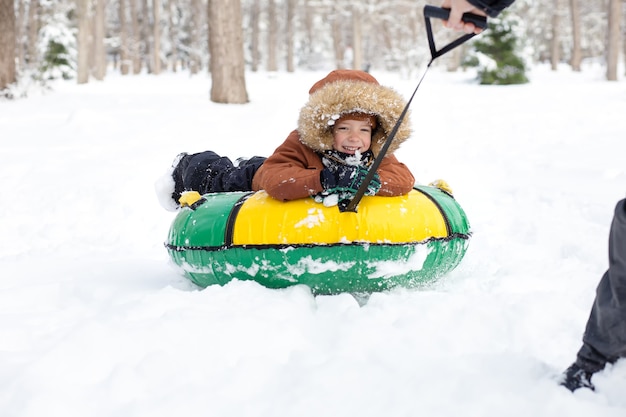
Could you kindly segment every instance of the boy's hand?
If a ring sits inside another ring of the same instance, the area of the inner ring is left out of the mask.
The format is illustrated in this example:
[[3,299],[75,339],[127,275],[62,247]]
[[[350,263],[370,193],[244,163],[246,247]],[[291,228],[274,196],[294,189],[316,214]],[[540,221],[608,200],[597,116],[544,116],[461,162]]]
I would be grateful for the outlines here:
[[[321,183],[324,190],[323,194],[331,194],[335,193],[342,194],[355,194],[367,175],[368,171],[366,167],[361,166],[333,164],[329,167],[323,169],[320,175]],[[379,174],[376,172],[368,187],[366,195],[375,195],[381,187]]]

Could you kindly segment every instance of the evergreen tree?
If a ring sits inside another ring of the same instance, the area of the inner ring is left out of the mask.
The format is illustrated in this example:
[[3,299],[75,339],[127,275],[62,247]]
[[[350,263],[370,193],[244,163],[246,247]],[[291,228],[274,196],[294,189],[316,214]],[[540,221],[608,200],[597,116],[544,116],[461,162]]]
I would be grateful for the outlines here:
[[476,51],[480,54],[476,57],[470,58],[469,62],[473,61],[479,65],[478,76],[481,84],[497,84],[501,85],[522,84],[529,82],[526,76],[526,66],[523,59],[519,54],[518,37],[515,30],[518,22],[505,12],[499,18],[492,21],[489,27],[474,44]]
[[75,75],[74,64],[68,50],[67,46],[53,39],[50,39],[47,46],[40,69],[40,75],[43,80],[49,80],[61,78],[64,79],[69,79],[74,78]]
[[45,83],[47,80],[62,79],[70,79],[75,78],[76,72],[76,42],[75,29],[72,28],[73,5],[56,4],[51,6],[50,14],[46,19],[45,24],[40,31],[38,43],[39,53],[42,58],[38,71],[37,78]]

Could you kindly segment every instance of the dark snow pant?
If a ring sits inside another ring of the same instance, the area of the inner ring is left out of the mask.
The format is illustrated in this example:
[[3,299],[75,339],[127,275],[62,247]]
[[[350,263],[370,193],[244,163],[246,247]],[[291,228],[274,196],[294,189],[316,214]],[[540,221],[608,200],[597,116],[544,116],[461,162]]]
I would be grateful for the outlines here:
[[219,192],[252,191],[252,180],[257,170],[264,162],[266,158],[257,156],[247,160],[240,160],[236,167],[228,157],[222,157],[211,151],[183,156],[174,170],[173,175],[175,182],[175,194],[179,195],[183,191],[197,191],[201,194]]
[[595,300],[590,315],[583,338],[583,345],[577,355],[577,364],[582,368],[592,373],[603,369],[606,363],[612,363],[626,356],[626,200],[621,200],[616,207],[609,235],[609,268],[603,276],[597,288]]

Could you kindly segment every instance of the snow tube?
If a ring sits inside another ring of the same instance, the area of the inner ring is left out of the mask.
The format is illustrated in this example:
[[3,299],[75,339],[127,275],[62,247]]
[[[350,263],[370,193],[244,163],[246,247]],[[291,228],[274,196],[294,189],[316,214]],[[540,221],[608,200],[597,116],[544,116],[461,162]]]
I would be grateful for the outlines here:
[[303,199],[286,202],[277,201],[263,191],[252,193],[223,193],[207,194],[191,206],[182,208],[171,225],[166,247],[173,262],[181,268],[185,276],[200,287],[217,284],[223,285],[234,279],[256,281],[269,288],[281,288],[304,283],[316,294],[368,293],[386,290],[398,286],[410,288],[430,283],[455,268],[465,255],[470,234],[468,221],[462,208],[450,194],[433,187],[419,186],[406,195],[395,197],[363,197],[356,212],[340,212],[336,206],[326,207],[312,199]]

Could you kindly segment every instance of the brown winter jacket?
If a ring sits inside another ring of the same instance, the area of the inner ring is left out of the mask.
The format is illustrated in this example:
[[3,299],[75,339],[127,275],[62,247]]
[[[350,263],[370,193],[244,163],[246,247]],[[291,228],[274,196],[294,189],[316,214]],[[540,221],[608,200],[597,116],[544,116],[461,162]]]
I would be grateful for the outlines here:
[[[323,190],[319,174],[323,168],[321,153],[333,147],[332,125],[341,115],[354,112],[369,113],[377,116],[378,126],[373,132],[371,149],[376,157],[405,106],[405,100],[392,89],[379,85],[375,78],[363,71],[351,70],[337,70],[330,73],[311,88],[309,100],[301,110],[297,130],[293,131],[257,171],[253,179],[252,187],[255,191],[263,189],[272,197],[282,201],[292,200],[316,195]],[[393,153],[410,135],[409,115],[407,114],[377,171],[381,182],[381,188],[376,194],[382,196],[396,196],[408,193],[414,185],[415,180],[408,168],[397,160]]]

